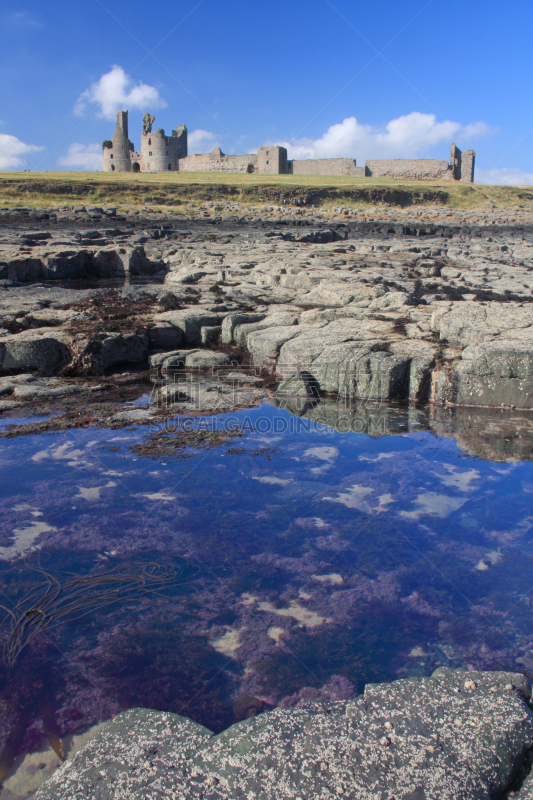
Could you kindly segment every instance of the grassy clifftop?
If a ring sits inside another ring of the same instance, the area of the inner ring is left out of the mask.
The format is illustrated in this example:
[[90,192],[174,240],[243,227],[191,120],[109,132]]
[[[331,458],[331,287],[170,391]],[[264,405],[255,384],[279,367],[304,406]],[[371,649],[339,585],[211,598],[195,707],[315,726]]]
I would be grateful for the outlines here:
[[324,207],[337,206],[373,206],[385,203],[391,206],[436,205],[458,208],[492,207],[496,206],[533,208],[533,186],[491,186],[450,182],[432,183],[412,181],[402,182],[393,179],[351,178],[316,176],[291,176],[221,175],[206,173],[182,173],[130,174],[66,172],[20,173],[0,172],[0,206],[40,206],[90,204],[121,206],[142,206],[149,202],[157,206],[176,206],[222,200],[228,200],[249,205],[290,203],[299,206]]

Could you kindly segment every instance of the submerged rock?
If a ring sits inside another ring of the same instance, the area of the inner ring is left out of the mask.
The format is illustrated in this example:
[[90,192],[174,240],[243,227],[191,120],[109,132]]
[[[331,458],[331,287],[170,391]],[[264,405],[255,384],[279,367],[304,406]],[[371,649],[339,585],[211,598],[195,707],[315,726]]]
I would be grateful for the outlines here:
[[[177,800],[204,798],[211,800],[295,800],[299,798],[371,800],[393,797],[402,800],[495,800],[512,786],[533,743],[533,714],[528,705],[532,689],[523,675],[501,672],[463,672],[441,668],[430,678],[413,678],[386,684],[369,684],[363,695],[350,702],[314,703],[291,709],[278,709],[245,719],[216,736],[207,729],[179,715],[136,708],[119,715],[61,767],[34,795],[35,800],[66,800],[74,797],[109,800],[173,797]],[[518,792],[518,798],[530,798],[529,794]]]

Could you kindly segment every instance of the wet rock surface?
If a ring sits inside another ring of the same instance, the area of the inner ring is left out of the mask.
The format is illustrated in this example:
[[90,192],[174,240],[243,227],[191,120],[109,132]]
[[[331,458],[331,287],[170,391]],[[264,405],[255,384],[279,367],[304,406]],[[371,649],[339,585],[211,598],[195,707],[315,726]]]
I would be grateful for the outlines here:
[[403,210],[381,208],[368,211],[338,208],[326,212],[269,206],[241,215],[238,205],[224,201],[214,208],[197,209],[193,216],[152,211],[119,214],[113,209],[8,209],[0,213],[0,370],[5,374],[30,371],[49,376],[101,375],[118,368],[146,367],[150,354],[183,348],[225,351],[225,347],[242,348],[240,358],[272,373],[279,380],[304,378],[317,392],[342,393],[361,398],[387,400],[408,399],[452,405],[533,408],[533,383],[530,377],[533,348],[533,215],[526,209],[488,208],[469,212],[436,207]]
[[35,800],[79,797],[94,800],[120,800],[124,798],[233,799],[258,798],[339,798],[417,800],[495,800],[506,795],[528,800],[532,786],[526,772],[533,741],[533,715],[528,705],[532,690],[523,675],[501,672],[461,672],[441,667],[431,678],[416,678],[366,686],[364,694],[348,702],[312,703],[293,709],[277,709],[240,722],[214,737],[209,730],[179,715],[136,708],[119,715],[60,768],[34,795]]

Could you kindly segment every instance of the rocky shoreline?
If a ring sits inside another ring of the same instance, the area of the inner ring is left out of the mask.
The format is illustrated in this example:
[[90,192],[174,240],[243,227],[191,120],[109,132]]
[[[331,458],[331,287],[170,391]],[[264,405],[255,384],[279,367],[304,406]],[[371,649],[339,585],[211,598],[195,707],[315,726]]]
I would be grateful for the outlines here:
[[[490,208],[467,211],[442,207],[315,210],[304,203],[250,209],[222,199],[180,214],[148,207],[123,211],[104,207],[14,208],[0,210],[0,409],[3,437],[95,426],[113,428],[161,423],[183,414],[193,416],[232,412],[268,401],[286,409],[297,421],[382,436],[426,429],[458,439],[462,450],[497,461],[530,460],[533,435],[533,213],[523,209]],[[444,668],[432,676],[371,685],[355,700],[305,703],[260,714],[217,734],[179,715],[135,708],[117,716],[35,794],[36,800],[51,798],[241,798],[347,798],[400,800],[533,798],[531,689],[524,676],[508,673],[467,673]],[[220,444],[223,435],[190,430],[172,448]],[[168,441],[144,441],[142,455],[160,455]],[[401,415],[388,413],[395,401],[403,405]],[[8,424],[24,414],[23,424]]]
[[501,672],[463,672],[441,668],[429,678],[414,678],[366,686],[364,694],[349,702],[309,703],[297,708],[273,710],[239,722],[218,735],[182,716],[136,708],[118,715],[73,756],[32,796],[37,800],[69,800],[74,797],[95,800],[155,800],[160,798],[218,800],[290,800],[336,800],[340,798],[363,800],[494,800],[509,798],[528,800],[533,796],[533,783],[530,772],[533,743],[533,714],[530,707],[531,687],[523,675]]
[[[5,376],[39,374],[41,394],[66,391],[63,379],[106,375],[119,369],[136,370],[151,366],[165,370],[191,366],[210,369],[249,364],[280,381],[280,394],[311,396],[338,393],[368,400],[410,400],[449,405],[532,409],[533,299],[533,215],[527,210],[497,208],[465,211],[444,208],[356,210],[338,207],[329,212],[269,205],[250,214],[230,201],[206,204],[190,216],[148,209],[123,215],[110,208],[5,209],[0,212],[0,372]],[[24,400],[24,391],[8,382],[0,390],[3,411]]]

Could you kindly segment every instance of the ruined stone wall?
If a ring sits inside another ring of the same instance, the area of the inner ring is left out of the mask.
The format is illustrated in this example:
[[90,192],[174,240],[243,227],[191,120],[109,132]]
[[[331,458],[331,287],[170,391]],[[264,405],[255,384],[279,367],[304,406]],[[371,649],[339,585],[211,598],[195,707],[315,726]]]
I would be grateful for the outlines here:
[[451,147],[450,160],[450,165],[453,172],[453,176],[455,180],[461,180],[462,158],[462,152],[454,143]]
[[399,178],[407,180],[453,180],[454,176],[452,167],[445,160],[429,159],[384,159],[380,160],[366,160],[366,174],[371,177]]
[[249,155],[224,155],[218,147],[213,152],[208,154],[195,154],[179,159],[179,170],[182,172],[195,172],[252,173],[256,171],[257,159],[257,155],[253,154]]
[[474,183],[475,156],[475,152],[472,150],[465,150],[462,154],[461,181]]
[[355,159],[347,158],[332,158],[330,159],[321,159],[293,160],[291,173],[295,175],[317,175],[334,176],[365,177],[365,167],[357,167]]
[[178,160],[188,156],[188,131],[186,126],[183,124],[176,129],[172,131],[172,138],[171,142],[174,149],[176,159]]
[[103,142],[103,171],[108,172],[130,172],[132,168],[130,155],[134,148],[133,143],[129,141],[128,134],[128,111],[117,111],[117,121],[114,133],[112,139]]

